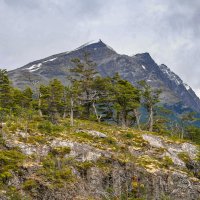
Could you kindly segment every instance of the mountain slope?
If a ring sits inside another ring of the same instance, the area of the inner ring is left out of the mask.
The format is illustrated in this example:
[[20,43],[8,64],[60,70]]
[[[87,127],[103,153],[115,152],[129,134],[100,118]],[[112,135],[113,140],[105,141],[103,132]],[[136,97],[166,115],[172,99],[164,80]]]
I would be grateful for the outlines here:
[[149,132],[130,129],[122,129],[121,127],[102,124],[84,120],[75,120],[75,127],[69,127],[69,119],[61,120],[54,130],[50,131],[46,128],[47,121],[37,119],[30,121],[29,134],[23,129],[24,121],[19,120],[14,123],[9,122],[4,125],[0,139],[0,147],[1,169],[0,180],[2,181],[0,185],[0,199],[4,200],[17,199],[65,200],[79,200],[129,199],[159,200],[163,199],[186,200],[196,200],[200,198],[200,190],[198,146],[186,141],[176,141],[164,136],[159,136]]
[[55,78],[60,79],[63,83],[67,84],[67,79],[66,77],[70,75],[69,69],[74,66],[71,61],[72,58],[82,58],[84,52],[89,52],[92,60],[97,64],[97,69],[99,73],[103,76],[113,76],[117,72],[125,79],[129,81],[133,84],[137,84],[138,81],[142,80],[146,80],[149,84],[155,88],[159,88],[163,90],[161,98],[163,103],[172,104],[180,102],[198,112],[200,112],[200,101],[192,89],[188,86],[175,74],[165,65],[157,65],[148,53],[138,54],[132,57],[125,55],[121,55],[116,52],[110,47],[101,41],[101,40],[95,43],[88,43],[72,51],[59,54],[55,55],[36,61],[30,63],[20,68],[10,71],[9,75],[14,85],[20,88],[23,88],[27,85],[31,85],[31,81],[38,81],[41,83],[47,83],[50,79]]

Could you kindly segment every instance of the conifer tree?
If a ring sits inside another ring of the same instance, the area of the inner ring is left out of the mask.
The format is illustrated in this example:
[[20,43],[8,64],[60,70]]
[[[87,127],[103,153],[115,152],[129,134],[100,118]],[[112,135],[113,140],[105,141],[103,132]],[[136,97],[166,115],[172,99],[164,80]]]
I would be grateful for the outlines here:
[[[73,126],[74,124],[74,113],[75,109],[78,109],[80,105],[80,94],[81,96],[80,83],[77,81],[73,81],[70,86],[65,87],[66,94],[66,98],[67,98],[65,102],[66,102],[66,106],[67,104],[69,108],[70,118],[70,125]],[[67,109],[65,109],[65,113],[66,112]],[[67,114],[63,114],[65,115]]]
[[149,85],[144,81],[140,81],[139,83],[142,88],[142,94],[143,104],[149,114],[148,122],[149,130],[150,131],[152,132],[153,131],[154,119],[154,109],[156,104],[160,101],[159,99],[160,93],[161,95],[161,90],[153,90],[150,85]]
[[92,88],[93,83],[94,79],[97,74],[97,72],[95,68],[96,64],[91,60],[90,61],[89,55],[88,53],[84,53],[82,62],[80,59],[76,58],[77,59],[72,59],[72,61],[75,65],[75,67],[71,69],[70,70],[75,78],[74,79],[74,80],[79,81],[81,88],[83,96],[82,97],[82,102],[85,108],[87,118],[89,118],[92,104],[92,99],[94,95]]
[[25,108],[29,108],[33,105],[31,105],[33,100],[33,93],[31,88],[29,87],[28,87],[22,91],[23,99],[23,107]]
[[127,117],[130,112],[131,112],[140,105],[140,94],[138,89],[134,87],[131,83],[126,80],[121,79],[121,77],[117,73],[112,79],[112,84],[111,89],[112,95],[112,99],[114,103],[114,107],[117,113],[117,116],[118,120],[120,119],[122,126],[125,127],[127,126]]
[[7,72],[5,69],[0,69],[0,107],[5,110],[6,110],[10,109],[12,103],[11,92],[11,88],[10,83]]
[[61,113],[63,109],[62,105],[62,100],[64,93],[64,87],[60,81],[56,79],[55,79],[51,81],[50,81],[49,85],[41,85],[40,87],[41,101],[41,106],[44,113],[48,116],[52,123],[57,123],[57,119],[60,113]]
[[96,119],[99,123],[100,122],[103,116],[103,112],[104,114],[107,109],[108,104],[109,106],[110,100],[110,93],[109,88],[111,88],[111,82],[109,77],[103,78],[105,77],[96,76],[93,82],[92,86],[92,90],[93,92],[91,98],[92,106],[94,110],[94,115],[95,113]]

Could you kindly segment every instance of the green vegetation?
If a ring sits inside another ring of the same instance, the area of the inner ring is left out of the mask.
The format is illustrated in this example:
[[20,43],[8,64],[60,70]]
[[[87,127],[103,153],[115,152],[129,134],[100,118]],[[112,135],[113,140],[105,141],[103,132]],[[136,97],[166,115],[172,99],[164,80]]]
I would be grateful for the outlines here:
[[[65,86],[57,79],[52,80],[46,85],[36,85],[32,88],[28,87],[22,90],[12,87],[9,79],[6,70],[0,70],[0,190],[5,191],[11,199],[23,199],[20,192],[26,191],[30,199],[34,199],[41,189],[57,190],[61,188],[65,188],[78,183],[80,177],[86,178],[89,170],[96,167],[101,170],[103,174],[109,177],[112,172],[113,164],[123,167],[127,164],[145,168],[149,173],[153,173],[159,170],[163,170],[177,169],[171,158],[167,156],[163,156],[165,152],[165,148],[152,148],[147,141],[143,139],[142,134],[148,131],[152,134],[163,135],[167,135],[172,138],[167,142],[172,143],[172,139],[178,143],[187,140],[193,141],[200,145],[200,129],[191,125],[191,121],[195,120],[193,113],[186,113],[180,117],[180,121],[173,125],[167,116],[170,115],[170,111],[158,105],[161,91],[152,89],[146,82],[141,81],[138,87],[136,87],[126,80],[122,80],[118,73],[113,77],[99,77],[94,64],[85,53],[83,60],[73,59],[72,64],[73,68],[69,71],[74,75],[74,79],[69,78],[70,84]],[[131,188],[125,193],[121,194],[120,198],[132,200],[141,199],[141,194],[145,194],[145,187],[138,179],[133,177],[131,184]],[[91,155],[84,155],[83,162],[70,155],[74,153],[73,145],[74,141],[76,144],[89,146]],[[178,157],[187,164],[188,170],[184,170],[191,176],[197,172],[189,172],[190,158],[186,153],[179,153]],[[60,146],[48,145],[57,140],[71,141],[72,145]],[[20,177],[21,188],[11,187],[9,182],[17,177]],[[113,192],[113,188],[108,187],[108,195],[110,199],[117,199]],[[91,134],[91,130],[102,132],[106,136],[100,137]],[[86,156],[92,156],[98,149],[97,159],[85,159]],[[14,145],[5,145],[6,140],[13,140]],[[21,152],[28,151],[27,157]],[[142,117],[147,120],[142,122],[140,120]],[[15,145],[22,148],[21,150],[14,147]],[[146,112],[141,112],[142,107]],[[164,195],[162,199],[168,199]],[[148,152],[146,155],[142,152]],[[103,152],[106,151],[106,156]]]
[[178,154],[178,157],[187,164],[188,163],[189,163],[191,159],[190,158],[188,154],[184,152],[182,152]]
[[[39,132],[49,135],[63,132],[66,127],[61,124],[62,119],[70,118],[70,127],[74,126],[75,119],[88,119],[99,122],[112,122],[125,128],[130,127],[134,127],[140,130],[148,130],[183,139],[190,139],[199,144],[199,136],[200,129],[191,125],[191,122],[197,120],[194,113],[184,113],[174,125],[168,116],[172,112],[159,105],[161,90],[154,90],[144,81],[140,81],[137,88],[129,82],[124,80],[117,74],[113,77],[100,77],[96,70],[95,65],[90,58],[89,54],[85,53],[82,60],[76,58],[71,60],[72,67],[69,73],[74,76],[66,77],[70,85],[63,85],[59,80],[55,79],[51,80],[47,85],[37,84],[30,80],[32,88],[28,87],[23,90],[13,88],[7,74],[6,70],[0,70],[0,123],[7,122],[9,129],[15,132],[18,128],[22,129],[27,133],[38,128]],[[37,128],[33,127],[33,122],[37,122]],[[140,112],[141,108],[145,109],[144,112]],[[143,119],[141,124],[140,119]],[[83,135],[79,137],[84,137]]]
[[0,150],[0,181],[4,182],[4,183],[8,181],[12,176],[12,173],[10,172],[16,172],[17,174],[18,169],[22,164],[22,163],[25,158],[25,156],[23,154],[16,150]]
[[72,173],[71,169],[67,164],[67,160],[61,156],[62,157],[55,156],[51,154],[43,159],[42,162],[42,168],[39,169],[36,174],[39,178],[40,176],[40,181],[46,182],[47,184],[46,186],[50,188],[56,188],[63,187],[67,184],[72,183],[75,181],[75,178],[73,174]]
[[169,156],[165,156],[164,158],[163,156],[163,166],[167,168],[168,168],[174,164],[172,160]]

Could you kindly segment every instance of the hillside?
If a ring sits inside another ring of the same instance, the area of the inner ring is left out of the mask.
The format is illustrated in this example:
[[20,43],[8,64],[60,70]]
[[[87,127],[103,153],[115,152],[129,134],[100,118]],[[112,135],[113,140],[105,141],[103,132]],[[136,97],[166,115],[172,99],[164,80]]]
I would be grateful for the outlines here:
[[173,139],[145,131],[140,131],[129,128],[125,129],[115,126],[83,120],[75,120],[74,127],[70,127],[68,119],[60,120],[59,125],[54,125],[37,117],[28,123],[28,130],[24,120],[16,120],[12,119],[8,120],[1,131],[0,154],[0,167],[1,171],[0,178],[1,182],[0,187],[0,199],[4,200],[13,199],[39,199],[56,199],[68,200],[73,199],[129,199],[162,200],[160,199],[187,200],[195,200],[200,199],[199,160],[199,155],[198,146],[186,141]]
[[88,43],[72,51],[62,53],[45,58],[37,61],[32,62],[20,68],[13,70],[9,72],[9,76],[12,81],[14,86],[21,88],[25,88],[27,85],[32,86],[31,82],[49,83],[47,82],[53,78],[57,78],[65,84],[69,84],[67,78],[71,75],[69,71],[70,68],[74,67],[73,62],[72,64],[71,59],[76,58],[82,58],[84,52],[89,52],[92,60],[97,64],[97,69],[99,73],[103,76],[113,76],[117,71],[123,79],[130,81],[133,85],[137,85],[137,82],[141,80],[146,80],[148,84],[156,88],[162,89],[162,94],[161,99],[163,103],[170,105],[181,103],[197,112],[200,112],[200,101],[194,92],[191,87],[186,84],[174,73],[165,65],[158,65],[151,57],[148,53],[137,54],[131,57],[126,55],[122,55],[117,53],[110,47],[104,43],[100,39],[100,41],[92,43]]

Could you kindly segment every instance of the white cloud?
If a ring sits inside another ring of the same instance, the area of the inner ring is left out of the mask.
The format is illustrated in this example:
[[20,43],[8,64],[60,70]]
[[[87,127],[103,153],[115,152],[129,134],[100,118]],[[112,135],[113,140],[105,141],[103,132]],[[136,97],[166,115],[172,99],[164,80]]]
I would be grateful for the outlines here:
[[200,87],[200,78],[199,80],[200,69],[198,65],[200,62],[200,41],[199,37],[200,31],[200,0],[195,0],[191,1],[185,0],[167,0],[163,1],[157,0],[79,0],[20,0],[16,1],[10,0],[0,0],[0,66],[12,69],[23,65],[34,60],[57,53],[73,49],[88,41],[95,40],[100,38],[118,52],[130,55],[142,52],[149,52],[156,62],[166,64],[181,77],[181,78],[195,89]]

